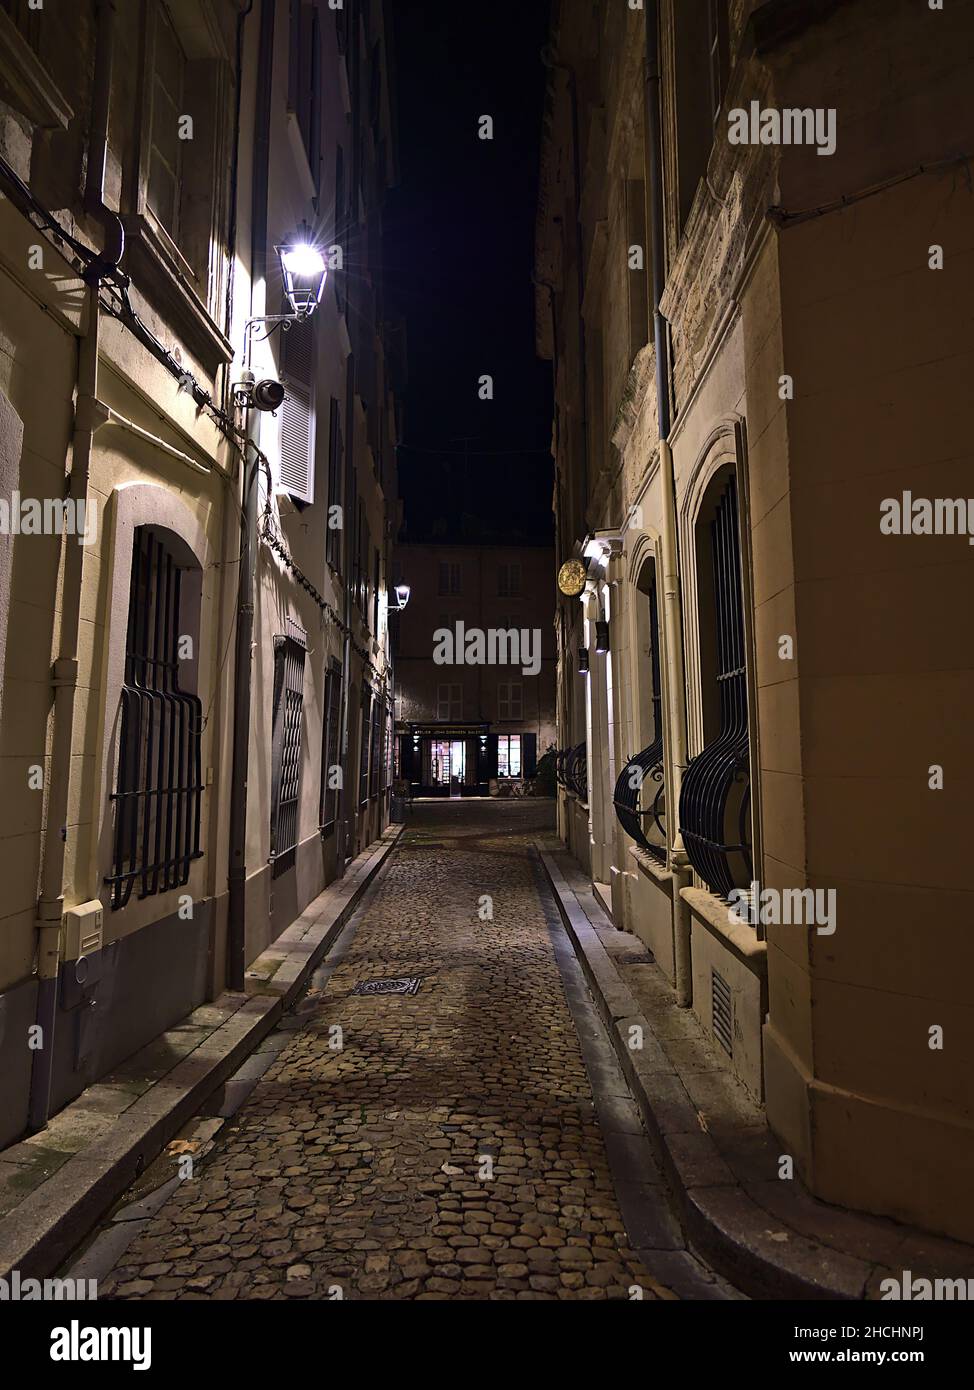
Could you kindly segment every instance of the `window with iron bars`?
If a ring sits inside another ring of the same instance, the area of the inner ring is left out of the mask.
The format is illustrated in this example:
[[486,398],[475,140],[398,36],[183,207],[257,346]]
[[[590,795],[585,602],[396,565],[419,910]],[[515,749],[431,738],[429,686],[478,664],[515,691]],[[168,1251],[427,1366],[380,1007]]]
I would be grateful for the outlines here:
[[393,749],[394,745],[393,730],[393,711],[390,703],[385,712],[385,740],[382,773],[382,792],[386,791],[390,785],[393,778]]
[[625,832],[643,849],[659,862],[666,861],[665,792],[658,607],[655,560],[646,560],[640,572],[637,588],[644,597],[642,609],[637,612],[637,619],[647,619],[650,658],[649,691],[652,713],[653,738],[648,746],[628,760],[618,777],[614,793],[616,815]]
[[325,700],[322,737],[321,785],[319,807],[319,825],[323,836],[332,833],[337,819],[339,790],[334,769],[340,769],[339,747],[341,667],[333,663],[325,673]]
[[134,538],[115,791],[112,795],[114,814],[114,846],[112,872],[105,879],[111,886],[111,910],[125,907],[136,884],[140,899],[187,884],[191,861],[200,857],[201,807],[203,785],[201,759],[202,705],[196,694],[181,688],[180,657],[188,668],[199,615],[199,578],[178,563],[169,544],[149,527],[138,527]]
[[381,752],[382,718],[383,711],[378,696],[373,699],[371,742],[371,761],[369,781],[369,793],[371,799],[378,795]]
[[271,797],[271,848],[272,876],[276,877],[294,866],[296,856],[300,783],[304,672],[307,648],[306,632],[297,624],[287,619],[285,634],[274,636],[274,665]]
[[[752,878],[751,826],[749,779],[749,728],[738,497],[736,473],[720,474],[708,490],[697,524],[701,617],[701,674],[705,745],[698,755],[690,759],[680,788],[679,817],[685,845],[693,868],[712,891],[725,899],[735,887],[747,888]],[[712,594],[712,609],[705,608],[708,587]]]
[[369,783],[369,752],[371,744],[371,726],[373,699],[371,692],[367,690],[363,695],[361,715],[359,780],[359,796],[360,804],[364,804],[368,801]]

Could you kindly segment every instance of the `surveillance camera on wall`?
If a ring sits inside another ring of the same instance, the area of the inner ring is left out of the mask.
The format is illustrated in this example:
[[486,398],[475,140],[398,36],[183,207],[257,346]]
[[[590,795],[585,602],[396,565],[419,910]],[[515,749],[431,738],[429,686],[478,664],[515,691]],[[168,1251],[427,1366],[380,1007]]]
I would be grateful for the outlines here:
[[245,370],[238,381],[234,385],[234,395],[237,405],[243,408],[255,408],[259,410],[273,412],[280,408],[285,398],[285,385],[275,378],[265,378],[258,381],[251,370]]
[[257,409],[265,411],[276,411],[281,405],[285,397],[285,389],[283,383],[273,378],[268,378],[257,382],[254,386],[252,396],[254,405]]

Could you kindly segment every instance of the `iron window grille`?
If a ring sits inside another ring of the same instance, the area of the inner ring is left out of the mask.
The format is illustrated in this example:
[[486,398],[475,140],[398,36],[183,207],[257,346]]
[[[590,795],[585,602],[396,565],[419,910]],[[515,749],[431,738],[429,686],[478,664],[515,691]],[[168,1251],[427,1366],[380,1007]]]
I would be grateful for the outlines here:
[[332,833],[336,824],[339,793],[338,785],[331,785],[331,770],[339,765],[339,735],[341,668],[333,663],[325,673],[325,707],[323,725],[321,781],[319,808],[319,826],[323,835]]
[[381,756],[381,748],[383,713],[379,698],[374,696],[372,704],[371,735],[371,758],[369,778],[369,793],[370,799],[376,797],[378,793]]
[[294,866],[296,856],[300,786],[304,672],[307,650],[306,632],[294,622],[287,620],[285,634],[274,636],[274,674],[272,742],[271,811],[271,847],[272,877],[277,877]]
[[[647,594],[649,611],[651,678],[650,695],[652,706],[654,739],[644,750],[630,758],[620,773],[614,792],[614,805],[618,819],[627,835],[659,862],[666,862],[665,799],[663,737],[657,588],[654,574],[649,583]],[[653,825],[664,840],[662,845],[651,842],[646,833]]]
[[583,803],[587,803],[588,795],[587,770],[587,749],[584,740],[570,750],[566,762],[566,785]]
[[201,806],[203,786],[201,757],[202,703],[196,695],[180,688],[180,638],[191,625],[186,609],[185,573],[164,541],[146,527],[139,527],[134,538],[116,781],[114,794],[114,847],[112,871],[105,881],[111,885],[111,910],[118,910],[128,903],[137,880],[140,899],[187,884],[191,861],[200,857]]
[[369,754],[371,743],[371,725],[374,701],[371,692],[367,691],[363,696],[361,712],[361,724],[359,778],[359,796],[360,804],[364,805],[368,801],[369,783]]
[[381,785],[383,793],[387,790],[393,779],[393,752],[394,748],[393,729],[393,711],[390,703],[385,712],[385,731],[384,754],[382,766],[382,780]]
[[744,634],[738,501],[736,476],[732,473],[724,486],[710,524],[714,596],[714,647],[719,715],[717,734],[688,764],[680,792],[680,824],[691,865],[711,890],[725,899],[735,887],[747,887],[752,878],[750,815],[748,705]]

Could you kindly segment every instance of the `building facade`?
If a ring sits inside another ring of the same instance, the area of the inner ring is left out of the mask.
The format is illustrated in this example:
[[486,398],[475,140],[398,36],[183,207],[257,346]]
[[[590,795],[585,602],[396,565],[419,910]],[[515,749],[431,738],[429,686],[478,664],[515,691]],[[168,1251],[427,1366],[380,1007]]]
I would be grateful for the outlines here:
[[[243,985],[246,967],[387,823],[392,753],[392,710],[386,591],[389,538],[396,527],[394,355],[381,297],[382,198],[396,170],[383,3],[336,7],[321,0],[82,0],[69,4],[1,0],[0,18],[0,300],[0,761],[5,807],[0,833],[0,1144],[42,1127],[50,1113],[201,1003]],[[290,250],[311,247],[328,272],[313,314],[285,278]]]
[[555,743],[555,652],[551,618],[552,550],[544,546],[400,544],[394,550],[395,578],[410,587],[409,604],[395,615],[397,774],[416,795],[458,796],[504,794],[516,783],[535,776],[538,761]]
[[559,833],[595,882],[610,886],[614,924],[641,936],[681,1003],[693,1008],[717,1055],[766,1110],[768,1122],[814,1195],[969,1240],[974,1236],[968,1177],[974,1153],[969,1071],[974,1019],[964,984],[972,957],[963,778],[973,748],[964,712],[973,689],[969,645],[957,645],[957,614],[971,605],[971,552],[953,500],[969,493],[970,445],[959,404],[969,372],[974,204],[969,193],[974,6],[887,5],[878,0],[714,0],[603,4],[555,0],[534,269],[539,353],[554,362],[557,562],[581,561],[558,610]]

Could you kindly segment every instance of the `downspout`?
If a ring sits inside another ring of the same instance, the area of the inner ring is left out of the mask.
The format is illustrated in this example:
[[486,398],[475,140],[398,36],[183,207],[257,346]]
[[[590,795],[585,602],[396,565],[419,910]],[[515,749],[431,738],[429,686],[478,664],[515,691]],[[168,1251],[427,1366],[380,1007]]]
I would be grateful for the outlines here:
[[[45,1129],[50,1111],[64,896],[64,868],[78,666],[84,551],[79,539],[66,537],[61,585],[58,653],[52,669],[54,693],[51,754],[47,801],[44,814],[37,919],[37,997],[35,1018],[42,1044],[33,1054],[28,1107],[28,1129],[32,1133]],[[114,37],[114,0],[99,0],[91,120],[84,208],[103,223],[106,234],[104,251],[86,275],[85,330],[79,341],[77,384],[69,494],[78,515],[87,514],[91,456],[95,431],[106,419],[97,392],[99,341],[99,282],[105,271],[117,267],[125,244],[120,222],[103,204]]]
[[[349,731],[349,707],[351,640],[351,583],[352,547],[355,543],[353,529],[357,524],[357,517],[349,518],[347,513],[344,518],[343,633],[341,698],[339,730],[339,758],[341,770],[338,811],[338,841],[336,845],[336,877],[344,877],[348,856],[348,827],[346,822],[348,806],[348,777],[350,768]],[[355,399],[354,358],[350,358],[346,386],[346,464],[344,484],[344,497],[346,505],[352,494],[351,483],[355,475]]]
[[647,181],[648,221],[652,236],[652,303],[662,505],[663,626],[666,655],[666,719],[669,748],[669,772],[671,784],[667,789],[667,810],[671,831],[669,866],[672,874],[675,988],[677,1003],[686,1007],[693,1001],[690,943],[690,911],[680,891],[691,883],[691,871],[678,820],[680,789],[688,759],[684,645],[680,588],[679,542],[674,467],[668,437],[670,430],[670,375],[668,326],[660,307],[665,287],[665,263],[658,13],[658,0],[648,0],[645,9],[645,67],[644,106],[648,177]]
[[[235,652],[229,840],[227,982],[231,990],[245,990],[246,950],[246,844],[254,618],[254,587],[256,575],[260,412],[251,405],[247,421],[247,438],[241,470],[242,494],[241,548]],[[251,264],[251,316],[254,312],[254,286],[258,275],[266,273],[266,261],[271,108],[276,0],[262,0],[259,32],[252,193]],[[247,332],[244,353],[249,353],[250,336]]]
[[582,307],[584,296],[584,241],[581,217],[581,176],[577,84],[574,70],[567,65],[555,62],[547,57],[544,49],[541,60],[547,68],[567,73],[571,110],[573,168],[573,192],[576,244],[576,275],[578,308],[578,347],[582,474],[582,531],[585,532],[590,476],[588,439],[586,338]]

